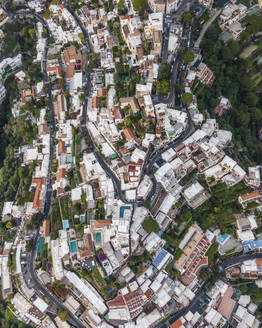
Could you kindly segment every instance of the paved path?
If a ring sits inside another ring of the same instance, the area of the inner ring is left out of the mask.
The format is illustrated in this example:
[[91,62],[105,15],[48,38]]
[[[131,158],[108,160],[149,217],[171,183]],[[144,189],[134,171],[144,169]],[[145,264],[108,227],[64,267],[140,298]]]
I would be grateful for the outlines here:
[[[52,163],[54,151],[54,140],[55,122],[51,90],[51,86],[48,80],[46,69],[47,56],[48,52],[50,37],[50,31],[48,25],[42,16],[32,12],[23,10],[19,10],[15,12],[11,12],[9,9],[8,14],[13,17],[17,15],[31,16],[39,20],[43,24],[47,31],[47,37],[43,59],[42,64],[43,76],[43,80],[45,84],[48,88],[48,98],[49,102],[48,109],[52,115],[52,118],[50,130],[50,151],[49,149],[50,157],[47,179],[47,190],[45,197],[43,216],[43,218],[47,218],[50,209],[51,203],[52,188],[51,187]],[[73,326],[81,328],[86,328],[77,317],[62,303],[40,283],[36,274],[34,264],[37,250],[37,246],[39,234],[39,228],[35,235],[32,250],[29,256],[28,260],[28,266],[30,273],[35,292],[42,294],[54,305],[59,309],[66,310],[68,313],[68,322]]]
[[205,23],[197,40],[195,43],[195,48],[199,48],[199,47],[204,36],[207,30],[210,26],[220,14],[221,13],[223,9],[217,9],[214,15]]

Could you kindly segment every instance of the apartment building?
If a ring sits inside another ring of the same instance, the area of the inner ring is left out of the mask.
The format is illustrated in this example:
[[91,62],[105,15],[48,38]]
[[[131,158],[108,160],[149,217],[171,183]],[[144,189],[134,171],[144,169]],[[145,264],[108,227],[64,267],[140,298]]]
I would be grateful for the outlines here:
[[256,202],[260,204],[261,204],[261,196],[258,190],[255,190],[255,191],[239,196],[238,200],[240,204],[241,204],[244,209],[249,203]]
[[210,198],[210,194],[207,192],[205,190],[200,184],[199,182],[196,182],[192,184],[187,188],[185,189],[183,193],[188,205],[194,209],[198,207],[204,203],[204,202]]
[[82,72],[82,54],[77,52],[76,48],[73,46],[69,46],[71,47],[66,48],[63,53],[63,57],[66,67],[66,78],[69,79],[73,78],[76,72]]
[[164,12],[165,10],[165,1],[163,0],[147,0],[147,2],[150,8],[153,12]]
[[211,245],[214,237],[212,233],[206,235],[199,226],[195,224],[193,224],[181,242],[180,241],[179,247],[183,252],[179,259],[175,263],[175,267],[180,271],[182,275],[182,279],[183,283],[187,286],[191,284],[195,279],[200,269],[208,264],[208,259],[205,254]]
[[167,0],[166,11],[168,14],[172,13],[177,10],[180,5],[181,1],[182,0]]
[[227,27],[232,24],[240,21],[246,16],[247,8],[246,6],[240,3],[241,4],[234,4],[230,2],[224,8],[219,18],[219,24],[221,29],[223,30]]

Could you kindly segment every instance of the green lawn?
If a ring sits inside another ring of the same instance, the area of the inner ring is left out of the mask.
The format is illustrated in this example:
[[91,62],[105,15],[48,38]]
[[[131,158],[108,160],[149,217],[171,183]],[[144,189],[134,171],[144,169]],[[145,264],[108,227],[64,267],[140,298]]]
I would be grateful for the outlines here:
[[242,59],[246,59],[259,47],[256,45],[251,45],[249,46],[242,51],[239,57]]

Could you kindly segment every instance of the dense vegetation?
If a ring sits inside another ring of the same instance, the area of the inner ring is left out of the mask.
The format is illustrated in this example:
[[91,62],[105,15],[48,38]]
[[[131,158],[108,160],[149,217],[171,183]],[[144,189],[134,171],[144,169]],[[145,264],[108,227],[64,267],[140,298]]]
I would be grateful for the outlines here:
[[255,283],[252,283],[248,284],[239,286],[239,288],[242,294],[250,295],[251,298],[253,302],[262,302],[262,290],[260,288],[259,289]]
[[161,93],[166,94],[171,91],[171,77],[172,73],[171,69],[171,65],[167,63],[161,63],[159,67],[158,75],[158,79],[156,83],[156,91],[158,94]]
[[157,233],[159,231],[159,227],[157,222],[153,219],[152,218],[148,218],[143,221],[142,225],[144,229],[147,233],[153,232]]
[[[30,104],[33,106],[28,106],[21,117],[14,118],[11,113],[11,108],[15,100],[19,98],[19,92],[13,75],[5,75],[5,85],[7,92],[6,98],[0,106],[0,137],[1,141],[0,146],[0,211],[2,211],[3,203],[6,201],[16,200],[19,205],[23,205],[26,201],[32,201],[33,197],[33,193],[29,191],[33,172],[35,167],[35,163],[27,167],[20,167],[21,162],[18,151],[20,146],[32,143],[37,133],[37,126],[32,124],[31,116],[37,116],[37,104]],[[7,56],[14,56],[22,52],[22,68],[30,82],[35,83],[41,80],[41,71],[39,65],[31,64],[36,53],[35,44],[35,32],[33,23],[22,22],[10,23],[4,25],[5,41],[2,50],[2,55]],[[15,222],[8,222],[6,225],[1,222],[1,234],[5,240],[11,239],[13,235],[13,231],[11,229]]]
[[8,308],[6,303],[2,302],[0,302],[0,327],[3,328],[29,328],[32,326],[28,325],[27,325],[17,320],[12,313]]
[[[232,131],[235,145],[234,156],[245,168],[255,161],[258,163],[262,161],[262,144],[258,139],[257,130],[261,127],[262,113],[261,77],[262,65],[257,62],[262,54],[262,42],[251,36],[262,28],[262,17],[258,16],[248,16],[246,19],[247,27],[246,31],[242,33],[240,42],[231,40],[226,46],[218,39],[221,31],[216,22],[209,28],[204,39],[201,44],[203,60],[209,67],[214,72],[215,80],[211,88],[198,85],[194,90],[198,100],[199,109],[202,111],[208,110],[211,115],[218,102],[218,98],[222,95],[228,98],[232,104],[232,108],[228,113],[218,120],[221,127]],[[256,44],[256,50],[248,55],[249,46]]]

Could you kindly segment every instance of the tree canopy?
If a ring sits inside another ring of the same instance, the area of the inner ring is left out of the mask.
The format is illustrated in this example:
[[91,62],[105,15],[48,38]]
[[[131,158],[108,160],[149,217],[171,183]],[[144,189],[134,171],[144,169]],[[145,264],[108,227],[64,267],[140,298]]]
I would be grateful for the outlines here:
[[[216,21],[214,22],[207,31],[205,37],[200,45],[203,60],[214,73],[215,79],[212,87],[203,87],[195,92],[198,102],[198,107],[200,111],[209,110],[210,116],[214,115],[213,111],[217,104],[217,99],[222,95],[230,100],[232,105],[232,109],[218,119],[219,126],[233,132],[233,142],[235,146],[231,153],[244,169],[249,166],[262,161],[262,145],[258,138],[258,132],[261,127],[262,111],[261,75],[262,71],[262,65],[257,62],[257,58],[262,55],[262,43],[258,41],[250,43],[246,41],[250,38],[252,34],[257,32],[260,27],[262,28],[262,18],[259,16],[248,16],[245,18],[247,25],[246,31],[248,34],[243,37],[243,32],[239,41],[231,40],[225,45],[218,39],[221,31]],[[254,50],[249,53],[250,45]]]
[[143,221],[142,225],[144,229],[147,233],[153,232],[157,232],[159,231],[159,227],[157,222],[153,219],[152,218],[148,218]]
[[193,61],[194,59],[194,55],[192,51],[189,50],[185,50],[187,51],[183,52],[182,56],[182,60],[185,61],[183,62],[187,64]]
[[140,17],[142,18],[146,18],[147,14],[147,4],[146,0],[133,0],[133,2],[132,2],[134,10],[139,12]]
[[183,103],[187,105],[191,103],[193,99],[193,97],[191,93],[185,93],[182,95],[182,99]]

